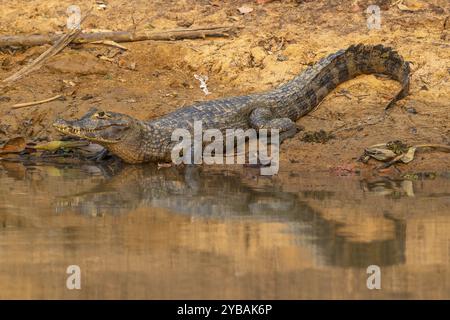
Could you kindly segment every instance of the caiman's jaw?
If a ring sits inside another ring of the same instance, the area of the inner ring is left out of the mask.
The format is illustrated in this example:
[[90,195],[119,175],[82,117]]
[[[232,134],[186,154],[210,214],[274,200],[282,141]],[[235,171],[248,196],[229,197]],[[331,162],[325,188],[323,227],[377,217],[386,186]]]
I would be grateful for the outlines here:
[[120,142],[131,125],[131,117],[117,113],[106,112],[95,109],[91,109],[88,113],[78,120],[68,121],[60,119],[53,123],[53,127],[60,132],[64,134],[77,137],[101,144],[105,145],[108,144],[114,144]]
[[55,129],[64,134],[77,137],[95,142],[102,143],[106,143],[110,144],[119,142],[121,140],[119,139],[116,140],[106,139],[101,136],[105,133],[101,131],[108,131],[108,127],[96,129],[82,129],[79,127],[71,125],[67,123],[63,120],[57,120],[53,125]]

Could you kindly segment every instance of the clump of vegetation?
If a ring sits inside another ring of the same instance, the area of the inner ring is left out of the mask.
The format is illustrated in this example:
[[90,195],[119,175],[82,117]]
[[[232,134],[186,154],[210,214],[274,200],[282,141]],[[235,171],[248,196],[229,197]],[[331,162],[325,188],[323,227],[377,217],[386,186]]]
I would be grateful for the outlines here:
[[305,132],[301,138],[302,141],[310,143],[322,143],[322,144],[327,142],[330,140],[335,138],[335,135],[322,129],[318,131],[311,131]]
[[410,147],[410,146],[406,144],[399,140],[396,140],[386,143],[387,150],[388,149],[392,151],[397,155],[402,154],[407,152]]
[[434,179],[437,177],[437,173],[435,172],[418,172],[416,173],[406,173],[402,175],[402,179],[403,178],[407,180],[415,180]]
[[422,144],[411,146],[398,140],[394,140],[386,143],[378,144],[365,148],[364,153],[359,159],[360,162],[367,163],[371,157],[377,160],[385,162],[385,164],[377,168],[386,168],[398,162],[408,163],[414,160],[416,150],[429,149],[450,153],[450,146],[445,145],[433,144]]

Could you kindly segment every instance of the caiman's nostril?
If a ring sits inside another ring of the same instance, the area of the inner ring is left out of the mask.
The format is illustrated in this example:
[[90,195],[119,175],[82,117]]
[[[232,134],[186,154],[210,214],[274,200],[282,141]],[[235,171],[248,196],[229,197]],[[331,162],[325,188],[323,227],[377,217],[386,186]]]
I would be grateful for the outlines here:
[[57,119],[52,125],[57,128],[66,127],[68,125],[67,121],[66,121],[62,119]]

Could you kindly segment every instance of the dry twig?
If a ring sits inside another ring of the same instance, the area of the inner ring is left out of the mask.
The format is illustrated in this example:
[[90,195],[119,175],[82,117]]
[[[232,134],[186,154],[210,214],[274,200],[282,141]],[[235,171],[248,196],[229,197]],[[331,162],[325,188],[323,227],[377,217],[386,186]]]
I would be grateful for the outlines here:
[[11,107],[13,109],[18,109],[33,106],[46,103],[57,99],[63,96],[60,94],[53,97],[46,99],[32,102],[22,103],[16,104]]
[[[43,53],[31,63],[26,66],[6,79],[2,80],[2,84],[0,84],[0,89],[1,89],[9,85],[15,81],[22,78],[28,74],[34,71],[39,69],[49,58],[57,54],[62,50],[80,34],[82,28],[74,28],[69,32],[58,39],[55,44]],[[90,11],[81,19],[80,24],[83,22],[90,13]]]

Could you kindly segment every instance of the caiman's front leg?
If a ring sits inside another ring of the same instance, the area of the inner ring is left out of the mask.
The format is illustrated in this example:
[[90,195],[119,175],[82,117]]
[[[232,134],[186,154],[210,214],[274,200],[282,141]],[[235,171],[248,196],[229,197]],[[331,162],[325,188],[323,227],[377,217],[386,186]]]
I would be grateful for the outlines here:
[[250,116],[250,125],[257,130],[262,129],[269,129],[267,130],[275,129],[279,130],[280,143],[284,141],[285,139],[293,137],[297,132],[297,127],[295,123],[291,119],[287,118],[275,118],[273,112],[268,108],[260,108],[253,110]]

